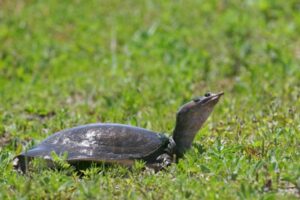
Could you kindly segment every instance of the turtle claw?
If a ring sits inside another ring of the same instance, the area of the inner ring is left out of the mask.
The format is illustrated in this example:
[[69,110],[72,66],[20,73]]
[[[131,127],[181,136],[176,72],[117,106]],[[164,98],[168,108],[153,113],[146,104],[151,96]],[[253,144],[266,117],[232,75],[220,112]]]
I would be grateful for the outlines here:
[[159,164],[163,170],[164,169],[172,164],[172,159],[170,155],[166,153],[163,154],[157,157],[156,161],[158,162],[158,166]]
[[167,154],[163,154],[159,156],[158,156],[156,160],[160,163],[165,165],[168,166],[172,163],[172,161],[171,157]]
[[172,164],[172,158],[169,154],[165,153],[163,154],[162,154],[156,158],[155,162],[147,164],[146,166],[149,168],[153,169],[156,172],[163,170],[164,170],[169,166]]
[[16,156],[13,160],[13,166],[14,170],[21,174],[25,174],[27,172],[27,168],[28,160],[26,163],[26,160],[21,156]]

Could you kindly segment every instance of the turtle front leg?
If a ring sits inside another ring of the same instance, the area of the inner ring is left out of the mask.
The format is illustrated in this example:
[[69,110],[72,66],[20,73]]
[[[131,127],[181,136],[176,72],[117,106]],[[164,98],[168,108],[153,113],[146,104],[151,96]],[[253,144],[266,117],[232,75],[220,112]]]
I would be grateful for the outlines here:
[[173,158],[169,154],[165,153],[163,154],[162,154],[156,158],[156,162],[155,163],[151,163],[147,164],[147,167],[154,169],[155,171],[159,171],[165,169],[173,163]]

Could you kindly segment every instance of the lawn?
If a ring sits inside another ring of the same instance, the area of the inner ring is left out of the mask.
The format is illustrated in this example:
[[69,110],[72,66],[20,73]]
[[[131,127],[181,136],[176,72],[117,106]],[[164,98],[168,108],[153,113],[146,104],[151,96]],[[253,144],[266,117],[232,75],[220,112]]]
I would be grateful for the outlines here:
[[[242,1],[210,0],[163,1],[81,0],[48,1],[36,0],[0,0],[0,199],[298,199],[300,195],[300,127],[300,4],[298,0],[248,0]],[[137,162],[131,170],[120,166],[95,166],[83,171],[83,177],[67,166],[60,170],[51,170],[39,167],[39,162],[35,162],[29,174],[23,175],[13,171],[12,159],[22,151],[35,145],[53,133],[66,128],[94,122],[110,122],[134,125],[171,135],[175,122],[176,112],[181,105],[195,97],[202,95],[208,91],[224,91],[225,95],[220,101],[209,119],[197,135],[192,148],[178,164],[173,164],[164,171],[156,173],[150,170],[142,170],[143,163]]]

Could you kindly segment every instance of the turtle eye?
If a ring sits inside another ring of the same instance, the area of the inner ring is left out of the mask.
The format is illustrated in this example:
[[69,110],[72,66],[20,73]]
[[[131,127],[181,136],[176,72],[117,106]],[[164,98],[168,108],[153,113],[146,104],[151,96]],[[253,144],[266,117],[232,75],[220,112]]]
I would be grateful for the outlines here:
[[212,93],[208,92],[207,93],[206,92],[204,96],[207,97],[211,96],[211,94]]

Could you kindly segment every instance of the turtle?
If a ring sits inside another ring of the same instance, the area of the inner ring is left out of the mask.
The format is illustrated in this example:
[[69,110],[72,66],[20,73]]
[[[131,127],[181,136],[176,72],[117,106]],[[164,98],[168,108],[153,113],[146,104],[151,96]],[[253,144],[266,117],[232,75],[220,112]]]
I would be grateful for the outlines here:
[[109,123],[98,123],[83,125],[68,129],[55,133],[44,140],[36,146],[18,155],[14,158],[14,166],[18,171],[26,172],[27,168],[28,162],[37,157],[41,158],[47,161],[47,165],[52,166],[53,160],[53,152],[60,156],[67,153],[66,161],[71,165],[78,166],[82,163],[93,163],[118,164],[128,166],[132,166],[136,160],[141,160],[145,163],[146,167],[152,168],[156,170],[160,170],[165,168],[179,159],[183,157],[186,151],[190,149],[195,136],[209,116],[224,92],[214,93],[207,92],[202,96],[193,99],[179,108],[176,115],[176,124],[173,131],[173,135],[169,137],[161,133],[129,125]]

